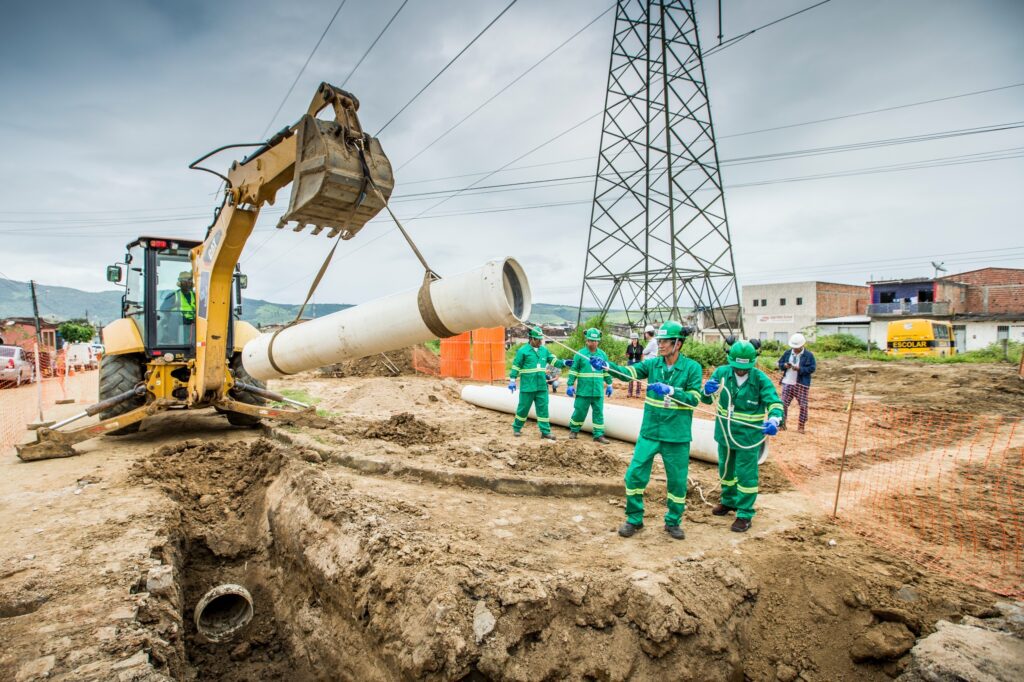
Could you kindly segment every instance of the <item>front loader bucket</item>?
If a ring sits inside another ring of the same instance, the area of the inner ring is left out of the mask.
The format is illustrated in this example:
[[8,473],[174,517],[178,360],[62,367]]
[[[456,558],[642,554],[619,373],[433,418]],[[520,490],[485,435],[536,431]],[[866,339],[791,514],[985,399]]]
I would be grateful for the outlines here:
[[[311,224],[315,235],[326,229],[330,230],[328,237],[334,237],[340,232],[344,239],[351,238],[384,207],[384,203],[367,181],[366,172],[386,199],[390,197],[394,184],[392,168],[378,140],[368,135],[355,136],[336,122],[318,119],[306,114],[297,126],[295,174],[288,210],[277,224],[279,228],[290,222],[296,222],[295,232]],[[364,149],[365,169],[360,156],[359,141]]]

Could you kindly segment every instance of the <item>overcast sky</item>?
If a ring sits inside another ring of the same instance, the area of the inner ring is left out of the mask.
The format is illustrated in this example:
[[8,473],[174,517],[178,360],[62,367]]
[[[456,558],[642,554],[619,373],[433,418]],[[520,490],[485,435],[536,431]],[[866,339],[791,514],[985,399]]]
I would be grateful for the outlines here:
[[[270,120],[338,6],[338,1],[59,1],[8,4],[0,30],[0,274],[93,290],[105,289],[104,266],[122,257],[124,244],[141,234],[202,238],[217,200],[218,179],[185,168],[190,161],[218,145],[253,141],[298,119],[321,80],[340,84],[403,0],[348,0],[277,117]],[[1024,87],[1004,87],[1024,83],[1024,1],[834,0],[707,57],[706,69],[721,159],[1024,122]],[[537,302],[577,303],[589,227],[592,182],[456,198],[432,209],[438,198],[398,201],[402,195],[464,186],[516,157],[603,109],[614,11],[603,17],[428,151],[409,161],[431,141],[613,4],[588,0],[520,0],[382,134],[381,141],[396,170],[395,211],[406,218],[430,211],[407,224],[431,265],[442,274],[464,271],[492,257],[515,256],[526,267]],[[722,168],[739,284],[817,279],[857,283],[873,278],[931,275],[930,260],[945,261],[950,273],[988,266],[1024,267],[1024,127],[947,139]],[[507,4],[509,0],[410,0],[346,86],[360,98],[364,127],[375,132]],[[314,300],[356,303],[417,285],[423,274],[405,243],[380,217],[341,247]],[[273,229],[285,196],[261,218],[242,258],[252,296],[283,302],[300,302],[330,244],[326,237]],[[600,138],[601,117],[597,117],[484,183],[488,184],[593,174]],[[807,6],[815,0],[724,0],[724,35],[729,38]],[[749,135],[742,133],[997,88],[1001,90],[896,110]],[[937,160],[950,165],[825,179],[756,183]],[[704,49],[718,42],[717,1],[696,1]],[[212,163],[225,170],[233,158],[228,152]]]

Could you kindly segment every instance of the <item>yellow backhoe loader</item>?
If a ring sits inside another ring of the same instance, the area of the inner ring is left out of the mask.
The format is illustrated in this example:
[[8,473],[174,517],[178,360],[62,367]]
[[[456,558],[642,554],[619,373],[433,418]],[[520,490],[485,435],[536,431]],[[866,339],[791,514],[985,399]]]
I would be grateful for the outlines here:
[[[328,238],[352,239],[385,205],[394,185],[393,170],[377,139],[364,132],[357,116],[359,102],[351,93],[322,82],[305,116],[264,143],[220,147],[189,166],[219,175],[226,184],[225,197],[203,242],[163,237],[142,237],[129,244],[123,263],[107,267],[107,280],[125,284],[121,317],[102,330],[106,351],[100,367],[99,403],[51,427],[38,429],[36,442],[18,447],[18,456],[26,461],[74,455],[73,444],[101,434],[123,434],[137,431],[143,419],[163,410],[215,407],[234,425],[255,425],[263,417],[291,420],[311,416],[312,409],[268,390],[244,371],[240,353],[245,343],[259,335],[253,326],[239,319],[241,293],[247,278],[238,270],[238,261],[262,206],[274,203],[277,191],[294,182],[288,209],[279,222],[278,229],[294,223],[295,232],[311,225],[314,236],[326,230]],[[240,162],[233,162],[226,176],[198,165],[201,161],[227,148],[259,147]],[[76,419],[99,414],[100,422],[72,431],[58,430]],[[297,409],[267,406],[267,400],[294,405]],[[316,116],[330,107],[334,118],[321,119]]]

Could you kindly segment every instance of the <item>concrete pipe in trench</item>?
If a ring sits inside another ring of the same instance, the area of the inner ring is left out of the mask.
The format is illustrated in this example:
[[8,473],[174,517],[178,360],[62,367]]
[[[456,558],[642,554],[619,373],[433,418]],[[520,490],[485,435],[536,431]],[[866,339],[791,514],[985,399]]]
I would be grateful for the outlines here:
[[[605,433],[608,437],[635,443],[639,435],[644,410],[606,402],[604,406]],[[489,409],[514,414],[518,403],[518,397],[506,388],[491,386],[465,385],[461,393],[462,399],[472,404]],[[714,464],[718,464],[717,445],[714,439],[714,421],[694,418],[692,424],[691,458]],[[549,395],[549,416],[551,423],[566,427],[573,410],[574,399],[557,395]],[[759,464],[768,459],[767,439],[761,447]],[[589,415],[581,429],[592,433],[592,421]],[[535,409],[531,407],[530,418],[536,419]],[[741,425],[734,428],[748,428]]]
[[244,368],[256,379],[265,380],[402,348],[436,338],[444,338],[482,327],[513,326],[530,317],[531,294],[525,273],[516,260],[508,258],[488,262],[475,270],[437,280],[413,290],[392,295],[287,328],[277,334],[265,334],[247,343],[242,352]]
[[221,642],[228,641],[251,621],[254,612],[252,597],[245,587],[235,584],[223,584],[209,590],[199,601],[194,612],[194,621],[201,636],[212,642]]

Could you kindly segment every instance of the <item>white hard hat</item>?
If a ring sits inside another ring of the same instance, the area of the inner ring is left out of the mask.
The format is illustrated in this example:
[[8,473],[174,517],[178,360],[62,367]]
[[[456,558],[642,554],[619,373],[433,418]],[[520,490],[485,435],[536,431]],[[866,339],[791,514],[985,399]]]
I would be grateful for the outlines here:
[[654,333],[656,332],[655,328],[651,325],[647,325],[644,330],[645,333]]
[[635,332],[631,332],[629,337],[631,340],[635,339],[639,339],[639,335]]
[[790,336],[789,342],[789,346],[795,349],[803,346],[807,343],[804,335],[798,332]]

